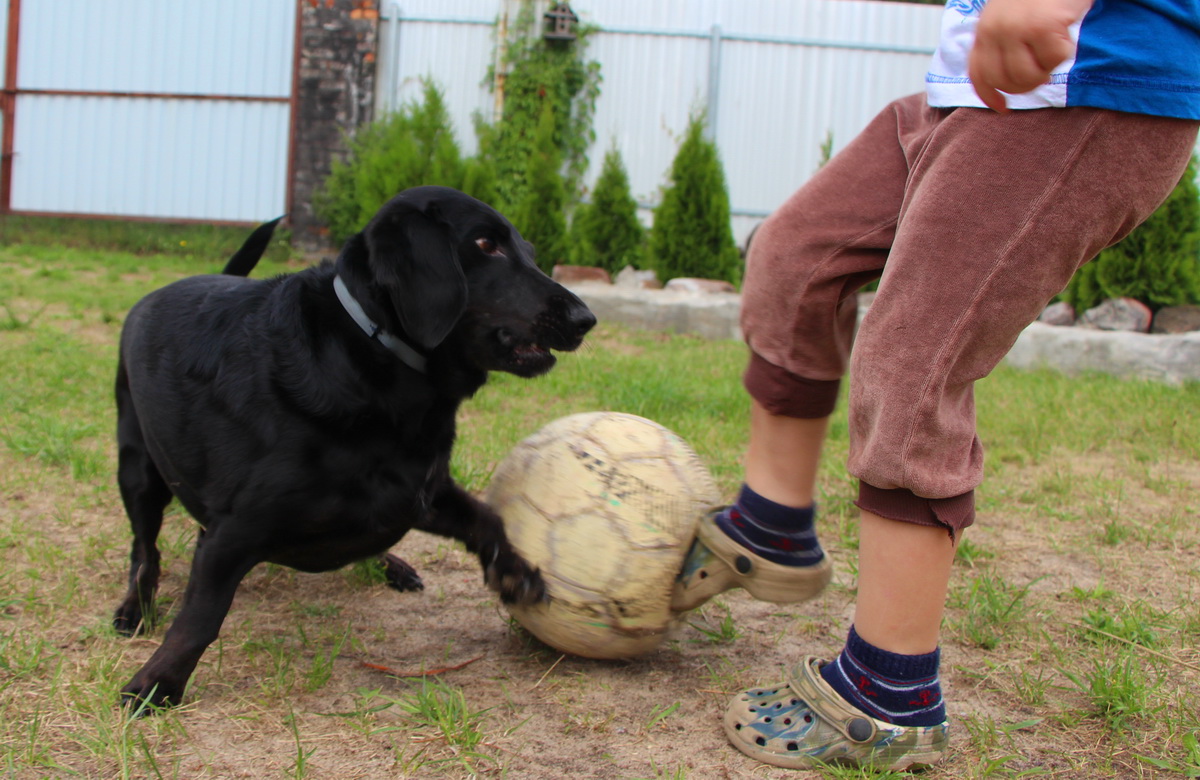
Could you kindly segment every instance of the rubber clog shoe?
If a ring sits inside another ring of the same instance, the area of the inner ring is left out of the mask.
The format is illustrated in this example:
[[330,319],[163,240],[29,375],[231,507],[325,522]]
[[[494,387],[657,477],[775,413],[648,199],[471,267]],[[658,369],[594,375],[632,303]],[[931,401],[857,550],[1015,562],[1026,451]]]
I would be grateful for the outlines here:
[[773,686],[748,690],[736,696],[727,709],[724,719],[725,732],[731,743],[742,752],[759,761],[784,768],[799,769],[834,763],[842,763],[883,770],[900,770],[932,765],[944,758],[948,744],[948,722],[929,727],[898,726],[871,717],[852,707],[824,681],[819,672],[824,662],[814,657],[806,657],[787,677],[785,681]]
[[818,595],[831,580],[833,568],[828,553],[816,564],[805,566],[791,566],[775,563],[757,555],[730,538],[716,524],[715,519],[721,508],[705,515],[700,521],[696,538],[677,577],[672,596],[671,610],[681,612],[693,609],[720,593],[735,587],[742,587],[758,600],[784,604],[805,601]]

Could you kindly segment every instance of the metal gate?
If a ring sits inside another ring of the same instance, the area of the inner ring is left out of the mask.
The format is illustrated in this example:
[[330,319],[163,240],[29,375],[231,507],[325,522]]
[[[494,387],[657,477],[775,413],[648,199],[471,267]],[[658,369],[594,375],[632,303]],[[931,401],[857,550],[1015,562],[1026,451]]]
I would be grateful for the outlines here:
[[4,65],[0,170],[0,214],[104,216],[226,223],[256,222],[289,211],[300,18],[297,0],[210,0],[188,3],[143,0],[8,0],[7,14],[0,18]]

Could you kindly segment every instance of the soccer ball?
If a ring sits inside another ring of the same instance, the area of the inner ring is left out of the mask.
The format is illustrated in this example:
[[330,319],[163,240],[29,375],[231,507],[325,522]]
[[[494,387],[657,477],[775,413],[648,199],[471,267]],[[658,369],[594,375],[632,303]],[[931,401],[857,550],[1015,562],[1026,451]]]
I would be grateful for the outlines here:
[[536,605],[509,605],[510,614],[527,630],[552,647],[571,654],[598,659],[626,658],[650,652],[661,643],[676,619],[670,607],[673,586],[703,513],[717,503],[718,494],[712,477],[693,450],[680,437],[656,422],[630,414],[592,411],[555,420],[517,445],[495,470],[485,499],[502,517],[509,540],[519,553],[542,572],[549,599]]

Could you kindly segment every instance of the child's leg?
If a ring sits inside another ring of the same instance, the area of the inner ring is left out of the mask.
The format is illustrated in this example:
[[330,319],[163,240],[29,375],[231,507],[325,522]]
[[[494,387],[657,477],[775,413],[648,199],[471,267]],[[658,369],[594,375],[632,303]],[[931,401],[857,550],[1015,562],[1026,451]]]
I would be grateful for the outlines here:
[[[896,126],[918,125],[917,117],[935,112],[918,95],[891,106],[757,229],[749,251],[742,303],[742,327],[752,352],[744,380],[752,399],[750,439],[745,462],[745,484],[732,505],[701,521],[700,538],[684,566],[672,607],[687,610],[729,587],[744,586],[757,598],[786,603],[814,597],[828,581],[832,571],[814,531],[816,476],[822,446],[847,362],[856,322],[858,288],[880,275],[902,202],[909,163]],[[879,149],[887,148],[886,164],[879,161]]]
[[[983,110],[959,109],[935,120],[914,136],[898,123],[898,137],[910,139],[911,174],[879,291],[857,337],[851,367],[850,470],[861,479],[858,505],[863,511],[856,624],[845,648],[833,664],[807,659],[779,686],[746,692],[733,701],[726,719],[727,734],[739,749],[768,763],[799,768],[838,758],[894,768],[940,760],[947,742],[937,674],[937,640],[957,532],[974,521],[974,490],[982,476],[982,450],[975,433],[972,385],[995,367],[1024,328],[1080,265],[1146,218],[1176,184],[1195,142],[1196,123],[1082,109],[1030,111],[1001,116]],[[758,340],[795,375],[829,381],[827,360],[807,344],[793,351],[785,342],[798,334],[785,326]],[[881,148],[880,159],[891,160],[891,148]]]

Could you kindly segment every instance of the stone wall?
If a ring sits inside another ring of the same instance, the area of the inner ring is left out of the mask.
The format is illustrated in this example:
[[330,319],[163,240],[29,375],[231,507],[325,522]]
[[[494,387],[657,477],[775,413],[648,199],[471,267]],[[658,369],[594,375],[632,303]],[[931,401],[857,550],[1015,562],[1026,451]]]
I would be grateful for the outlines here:
[[294,233],[293,240],[301,249],[320,250],[329,248],[325,228],[312,210],[313,196],[328,174],[332,161],[344,148],[344,137],[372,118],[379,13],[376,0],[302,0],[300,71],[297,87],[298,103],[295,132],[295,167],[293,172],[291,221]]
[[[1007,364],[1024,369],[1049,368],[1068,374],[1099,372],[1130,379],[1147,379],[1174,385],[1200,381],[1200,331],[1171,334],[1151,334],[1056,326],[1035,322],[1024,330],[1004,360]],[[612,322],[636,329],[695,334],[705,338],[742,340],[739,324],[740,295],[732,293],[697,293],[644,289],[582,281],[569,286],[592,310],[601,322]],[[860,294],[860,318],[870,305],[870,294]]]

